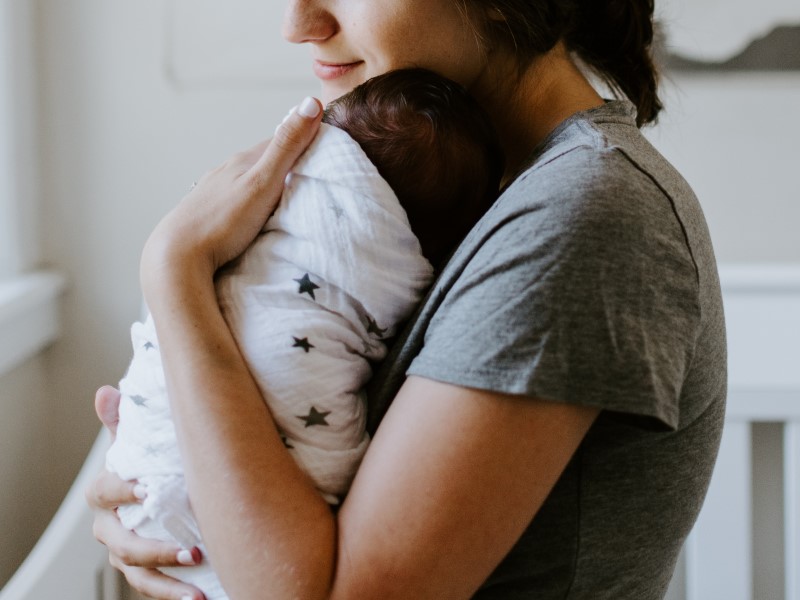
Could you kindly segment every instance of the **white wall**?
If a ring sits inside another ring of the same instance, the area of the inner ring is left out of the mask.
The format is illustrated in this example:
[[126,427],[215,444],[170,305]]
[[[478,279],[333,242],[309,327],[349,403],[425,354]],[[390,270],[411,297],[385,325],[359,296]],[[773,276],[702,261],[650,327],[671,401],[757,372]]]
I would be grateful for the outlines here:
[[33,64],[34,34],[32,8],[29,3],[15,0],[0,0],[0,101],[0,279],[15,275],[38,261],[38,233],[34,224],[37,212],[38,187],[35,175],[36,155],[36,111],[30,108],[36,96],[35,84],[36,72],[29,66]]

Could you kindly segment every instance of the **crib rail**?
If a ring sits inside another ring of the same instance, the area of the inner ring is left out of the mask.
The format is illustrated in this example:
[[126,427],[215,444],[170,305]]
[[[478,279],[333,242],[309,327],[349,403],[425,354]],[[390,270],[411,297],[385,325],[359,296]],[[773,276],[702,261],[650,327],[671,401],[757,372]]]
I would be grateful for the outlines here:
[[754,395],[744,393],[732,395],[719,457],[707,499],[699,519],[684,549],[683,563],[678,571],[669,596],[670,600],[800,600],[800,582],[797,577],[800,561],[800,395],[784,393]]

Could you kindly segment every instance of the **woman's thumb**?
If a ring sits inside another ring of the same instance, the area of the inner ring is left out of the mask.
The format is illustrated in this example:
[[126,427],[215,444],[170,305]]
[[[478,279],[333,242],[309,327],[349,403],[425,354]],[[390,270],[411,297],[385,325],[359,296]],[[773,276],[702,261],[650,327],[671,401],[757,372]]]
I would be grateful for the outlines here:
[[119,414],[120,392],[116,389],[110,386],[104,386],[97,390],[95,398],[95,409],[98,416],[102,423],[110,432],[113,438],[116,434],[117,427],[119,420]]
[[276,130],[273,138],[262,155],[253,167],[252,172],[267,186],[273,183],[282,186],[283,181],[293,165],[310,144],[317,132],[322,114],[322,107],[319,101],[311,97],[307,97],[297,108],[292,111],[280,126]]

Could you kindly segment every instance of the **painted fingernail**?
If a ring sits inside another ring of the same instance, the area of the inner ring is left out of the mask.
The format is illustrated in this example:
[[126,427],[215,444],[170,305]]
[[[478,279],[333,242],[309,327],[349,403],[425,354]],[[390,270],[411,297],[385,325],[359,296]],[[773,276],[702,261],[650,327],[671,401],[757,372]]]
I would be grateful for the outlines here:
[[320,111],[320,107],[318,103],[315,99],[311,97],[306,97],[300,105],[298,111],[300,115],[309,118],[313,118],[317,116]]
[[144,500],[147,496],[147,492],[145,486],[141,484],[136,484],[133,489],[133,493],[136,498],[140,500]]

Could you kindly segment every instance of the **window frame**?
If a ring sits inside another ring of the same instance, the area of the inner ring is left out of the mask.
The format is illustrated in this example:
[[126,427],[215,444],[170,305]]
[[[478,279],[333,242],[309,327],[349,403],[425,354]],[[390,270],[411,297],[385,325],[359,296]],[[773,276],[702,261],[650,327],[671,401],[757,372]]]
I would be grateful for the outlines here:
[[0,0],[0,377],[38,353],[58,337],[60,330],[59,299],[64,287],[64,278],[59,274],[35,269],[40,261],[40,244],[37,223],[39,209],[38,166],[36,125],[37,109],[33,3],[28,0]]
[[35,224],[38,195],[36,187],[36,112],[35,67],[33,37],[33,13],[31,3],[25,0],[0,0],[0,87],[0,281],[19,274],[33,267],[38,261],[39,246]]

